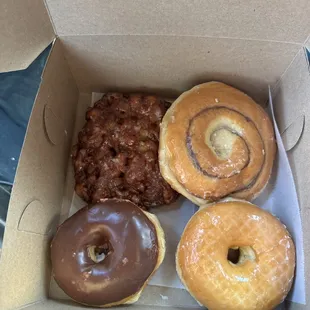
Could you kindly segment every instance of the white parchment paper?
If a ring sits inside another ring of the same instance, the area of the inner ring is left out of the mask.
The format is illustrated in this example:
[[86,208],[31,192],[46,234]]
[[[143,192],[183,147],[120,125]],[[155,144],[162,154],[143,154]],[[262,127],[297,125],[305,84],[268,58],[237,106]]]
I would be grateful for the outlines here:
[[[268,112],[273,121],[278,145],[278,149],[271,178],[266,188],[259,198],[253,202],[260,207],[269,211],[275,215],[284,223],[291,234],[296,247],[296,256],[297,260],[295,281],[292,289],[287,299],[297,303],[305,304],[304,256],[303,247],[303,239],[301,222],[299,206],[294,181],[287,156],[274,118],[271,94],[270,97],[269,111]],[[163,263],[150,281],[149,285],[163,286],[177,288],[184,288],[177,275],[175,265],[175,255],[177,246],[181,235],[188,221],[191,217],[198,209],[194,204],[186,199],[181,197],[178,201],[171,205],[153,209],[152,212],[157,215],[165,232],[167,249],[165,258]],[[92,93],[92,104],[101,98],[103,94],[99,93]],[[72,210],[71,214],[76,211]]]
[[178,244],[183,231],[187,223],[192,216],[198,209],[192,202],[182,197],[180,197],[174,204],[160,208],[153,209],[150,211],[157,216],[165,232],[166,242],[166,253],[164,261],[158,270],[150,280],[149,285],[166,286],[176,288],[184,288],[184,287],[179,278],[176,271],[175,256]]
[[272,119],[274,124],[276,138],[278,146],[273,172],[270,180],[265,190],[254,202],[254,203],[275,215],[285,224],[293,239],[296,249],[296,272],[293,287],[287,299],[297,303],[306,304],[305,293],[304,260],[303,241],[303,235],[301,221],[300,210],[296,190],[292,173],[284,146],[274,117],[272,99],[270,89],[269,91],[269,101],[268,112]]

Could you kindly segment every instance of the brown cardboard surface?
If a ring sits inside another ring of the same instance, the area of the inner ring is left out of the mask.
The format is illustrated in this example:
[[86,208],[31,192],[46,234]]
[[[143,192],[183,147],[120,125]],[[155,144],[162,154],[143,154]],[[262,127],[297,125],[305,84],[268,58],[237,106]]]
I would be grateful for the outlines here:
[[[62,44],[57,40],[51,52],[32,114],[18,168],[10,204],[0,266],[0,308],[5,310],[26,307],[31,310],[65,309],[85,309],[71,302],[50,277],[49,241],[60,217],[61,222],[68,217],[74,183],[72,167],[68,160],[71,144],[76,141],[76,135],[83,122],[75,122],[76,108],[78,120],[82,119],[91,97],[90,92],[112,90],[142,90],[172,97],[198,83],[210,80],[219,80],[230,84],[246,92],[263,105],[268,97],[268,84],[274,85],[283,76],[274,91],[276,115],[281,132],[290,127],[286,133],[291,144],[297,142],[288,153],[297,186],[303,222],[306,275],[310,274],[309,266],[310,244],[309,208],[310,166],[306,155],[310,150],[310,136],[308,120],[310,113],[310,79],[305,56],[300,44],[306,40],[310,26],[308,0],[298,0],[293,3],[287,0],[263,1],[255,0],[245,1],[207,0],[180,1],[120,0],[110,1],[46,0],[57,31],[61,38]],[[27,66],[50,41],[54,34],[42,0],[24,0],[20,2],[7,0],[1,3],[0,18],[0,27],[6,30],[4,36],[7,43],[1,65],[6,71]],[[148,286],[135,306],[124,306],[119,309],[168,309],[195,308],[199,307],[185,290]],[[287,303],[288,309],[306,309],[309,307]],[[305,120],[303,125],[290,126],[300,119]],[[76,83],[81,91],[79,98]],[[306,286],[309,292],[309,275]],[[296,42],[295,44],[274,41]],[[46,300],[47,296],[56,300]],[[62,45],[66,54],[65,61]]]
[[42,0],[25,0],[21,1],[17,0],[0,0],[0,37],[1,47],[0,72],[12,71],[26,68],[47,46],[53,39],[55,35],[48,15],[46,9]]
[[[60,216],[59,223],[61,223],[68,218],[71,206],[73,194],[74,194],[74,184],[75,184],[73,167],[70,160],[68,163],[66,177],[66,181],[64,189],[64,194],[63,198],[61,211]],[[74,127],[72,141],[72,146],[76,143],[79,130],[83,127],[85,119],[85,113],[91,101],[91,94],[84,93],[80,93],[76,109],[76,114]],[[82,203],[82,206],[87,203]]]
[[[50,230],[55,230],[61,208],[69,150],[71,143],[75,114],[76,103],[78,96],[78,91],[63,55],[61,44],[57,40],[49,58],[48,63],[43,75],[43,80],[33,109],[16,175],[8,213],[0,266],[0,309],[11,309],[43,299],[47,294],[47,289],[49,282],[48,243]],[[44,109],[47,104],[57,116],[57,122],[51,127],[44,126]],[[51,131],[55,128],[59,135],[57,146],[48,139],[46,128]]]
[[58,36],[71,35],[82,35],[89,34],[93,35],[112,34],[137,34],[190,35],[216,37],[224,37],[282,41],[304,43],[309,33],[310,26],[309,13],[309,0],[275,0],[271,1],[263,0],[232,1],[222,0],[172,0],[168,1],[136,0],[132,1],[124,0],[103,1],[97,0],[88,1],[78,0],[47,0],[47,4]]
[[8,310],[9,309],[15,309],[21,306],[29,304],[46,298],[48,292],[47,289],[50,276],[50,269],[48,257],[49,253],[49,238],[39,234],[18,231],[17,229],[6,228],[5,233],[5,237],[1,255],[0,272],[0,309]]
[[[299,201],[301,210],[301,216],[303,228],[304,240],[305,273],[306,281],[306,292],[310,291],[310,240],[309,236],[310,232],[310,210],[309,206],[310,196],[309,190],[310,186],[309,176],[310,172],[310,164],[308,155],[310,151],[310,126],[309,122],[310,112],[310,74],[307,61],[303,48],[298,54],[280,81],[274,93],[274,104],[276,116],[280,131],[284,131],[289,125],[301,115],[305,115],[305,121],[303,133],[297,144],[292,150],[288,152],[288,156],[294,176]],[[308,304],[309,302],[309,296],[306,296]],[[290,134],[294,135],[294,131]]]
[[282,132],[301,115],[305,115],[309,105],[307,94],[307,83],[309,83],[309,73],[305,50],[301,48],[292,62],[285,72],[283,76],[277,84],[273,92],[275,112],[280,132]]
[[273,85],[279,78],[288,66],[300,48],[298,45],[281,43],[240,40],[233,40],[197,37],[142,36],[73,36],[60,38],[66,50],[66,55],[73,74],[81,90],[87,92],[95,91],[102,92],[109,90],[141,90],[153,92],[172,97],[179,95],[182,91],[202,82],[210,80],[219,80],[232,85],[246,92],[260,103],[265,103],[268,97],[268,84]]

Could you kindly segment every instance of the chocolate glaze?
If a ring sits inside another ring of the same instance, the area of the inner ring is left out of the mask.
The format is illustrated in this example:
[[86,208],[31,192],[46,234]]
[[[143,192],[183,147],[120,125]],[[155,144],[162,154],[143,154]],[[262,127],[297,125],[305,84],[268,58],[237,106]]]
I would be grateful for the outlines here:
[[[159,248],[156,230],[155,226],[137,206],[128,201],[109,199],[101,203],[91,206],[87,206],[80,210],[64,222],[59,228],[52,242],[51,249],[51,255],[54,277],[59,286],[74,300],[87,305],[100,306],[120,301],[133,295],[139,291],[154,270],[158,262]],[[94,248],[100,262],[95,262],[92,258]]]

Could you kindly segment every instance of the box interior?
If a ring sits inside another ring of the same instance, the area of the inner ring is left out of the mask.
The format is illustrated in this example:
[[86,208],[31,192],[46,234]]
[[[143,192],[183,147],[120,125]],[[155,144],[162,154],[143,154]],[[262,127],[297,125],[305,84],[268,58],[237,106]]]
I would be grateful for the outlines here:
[[[192,1],[190,8],[185,1],[158,2],[152,5],[150,1],[124,1],[113,1],[107,5],[99,1],[46,1],[48,12],[41,1],[36,0],[37,7],[28,0],[19,8],[7,0],[4,4],[16,17],[10,29],[12,36],[24,29],[24,37],[11,40],[4,38],[7,43],[5,59],[1,64],[1,71],[22,69],[39,50],[50,42],[53,28],[57,36],[47,63],[28,127],[11,197],[0,264],[0,309],[16,309],[22,307],[29,309],[83,309],[79,305],[71,303],[51,279],[49,255],[49,244],[58,223],[68,216],[73,192],[73,172],[69,158],[71,146],[76,140],[76,134],[81,129],[84,113],[91,100],[91,91],[103,92],[110,90],[150,92],[172,98],[200,82],[218,80],[229,84],[246,92],[262,105],[266,104],[268,97],[268,85],[272,87],[276,117],[286,145],[297,188],[303,226],[306,275],[310,275],[310,226],[309,222],[310,210],[307,205],[310,198],[309,185],[310,165],[306,155],[310,150],[310,130],[307,122],[310,115],[310,74],[305,49],[310,23],[307,13],[308,1],[300,0],[293,4],[288,1],[274,1],[267,6],[259,1],[249,1],[235,6],[224,1]],[[148,286],[137,304],[130,309],[157,309],[164,306],[170,309],[200,307],[185,290]],[[38,14],[45,30],[38,36],[38,25],[28,28],[32,23],[29,8]],[[10,50],[30,49],[29,41],[34,48],[24,55],[16,54],[9,60]],[[286,302],[293,309],[306,309],[306,306]],[[16,18],[26,12],[26,17],[20,21]],[[306,284],[309,290],[310,278],[306,276]],[[192,12],[186,19],[183,12]],[[9,24],[6,15],[3,22]]]

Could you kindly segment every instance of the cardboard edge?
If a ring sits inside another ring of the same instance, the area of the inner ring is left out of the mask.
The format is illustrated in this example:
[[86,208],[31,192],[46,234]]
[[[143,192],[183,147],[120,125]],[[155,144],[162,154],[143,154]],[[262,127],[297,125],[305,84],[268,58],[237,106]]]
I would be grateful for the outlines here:
[[47,3],[47,0],[42,0],[43,2],[47,13],[55,35],[57,35],[57,32],[54,21],[53,20],[49,7]]
[[306,38],[304,45],[307,50],[308,48],[309,53],[310,51],[310,33],[307,39]]

